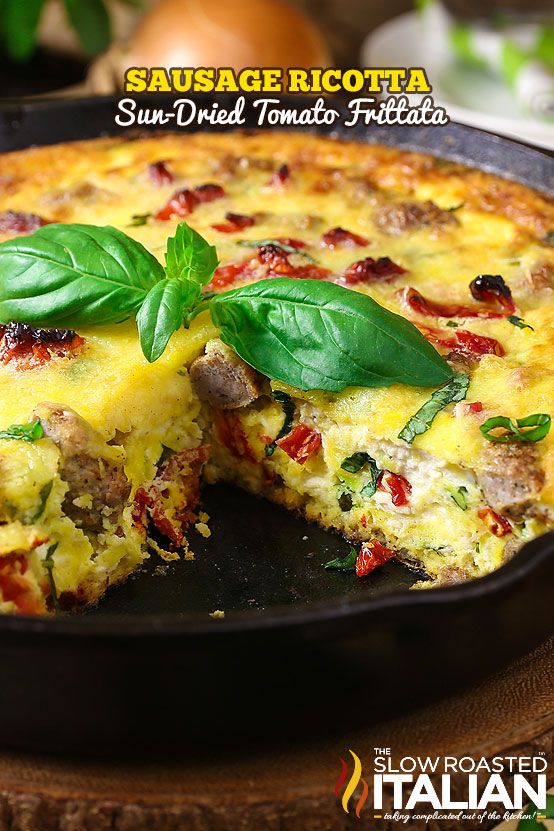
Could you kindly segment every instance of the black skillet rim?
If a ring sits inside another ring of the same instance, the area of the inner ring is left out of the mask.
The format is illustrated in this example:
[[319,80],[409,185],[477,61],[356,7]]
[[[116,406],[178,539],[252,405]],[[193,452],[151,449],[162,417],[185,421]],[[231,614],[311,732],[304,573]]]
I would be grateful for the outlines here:
[[[283,629],[378,613],[386,610],[463,604],[510,590],[540,567],[548,557],[554,556],[554,530],[525,544],[512,560],[492,573],[473,581],[453,586],[416,591],[409,590],[397,591],[368,599],[360,598],[298,606],[278,606],[262,612],[235,611],[223,620],[214,621],[193,613],[126,616],[108,615],[99,619],[83,616],[37,617],[17,615],[0,617],[0,634],[62,635],[71,638],[130,638],[199,635],[216,637],[226,633],[273,629]],[[535,170],[533,162],[543,169],[551,153],[474,128],[452,122],[436,137],[437,128],[412,128],[411,134],[427,130],[428,145],[409,137],[393,142],[385,133],[396,128],[376,128],[375,142],[416,150],[519,181],[549,195],[550,190],[541,170]],[[0,101],[0,113],[7,124],[11,118],[16,122],[27,113],[64,109],[75,112],[85,109],[113,105],[120,96],[107,95],[74,99],[52,98],[15,104],[13,100]],[[349,137],[342,130],[303,130],[343,138]],[[525,175],[506,165],[506,161],[516,164],[524,160]],[[148,101],[154,106],[162,101],[167,102],[169,96],[148,96]],[[296,108],[300,102],[298,98],[279,96],[283,100]],[[125,134],[121,129],[101,131],[100,135]],[[470,149],[461,147],[466,141],[471,149],[487,150],[475,157]],[[353,140],[368,140],[353,131],[349,134]],[[201,101],[210,102],[209,96],[195,96]],[[0,126],[0,143],[6,129]],[[502,153],[502,161],[498,163],[496,152]],[[43,144],[61,141],[57,139]]]

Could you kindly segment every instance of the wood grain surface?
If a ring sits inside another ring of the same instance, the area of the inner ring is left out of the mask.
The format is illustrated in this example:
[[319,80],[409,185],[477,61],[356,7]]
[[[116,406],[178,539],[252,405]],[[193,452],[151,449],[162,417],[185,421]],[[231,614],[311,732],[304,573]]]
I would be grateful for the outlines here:
[[[338,756],[353,748],[362,759],[369,757],[374,747],[389,746],[397,758],[403,755],[467,755],[478,757],[499,754],[530,755],[544,751],[554,774],[554,640],[550,640],[525,658],[482,683],[425,708],[369,728],[361,727],[348,735],[297,743],[293,746],[223,755],[215,746],[175,761],[119,762],[50,758],[12,752],[0,752],[0,831],[317,831],[339,831],[370,826],[364,816],[359,820],[343,811],[332,792],[340,768]],[[371,821],[372,826],[388,831],[388,823]],[[450,831],[444,820],[436,826],[442,831]],[[472,823],[464,822],[464,831],[470,831]],[[402,827],[422,828],[416,823]]]

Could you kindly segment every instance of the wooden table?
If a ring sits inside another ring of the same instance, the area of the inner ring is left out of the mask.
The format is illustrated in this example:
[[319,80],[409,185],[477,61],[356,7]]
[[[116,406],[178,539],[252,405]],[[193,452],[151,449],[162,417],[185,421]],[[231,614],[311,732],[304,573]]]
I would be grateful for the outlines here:
[[[343,811],[332,791],[340,769],[339,757],[352,748],[362,759],[370,757],[374,747],[390,746],[396,755],[463,755],[491,757],[496,754],[532,755],[544,751],[554,779],[554,638],[520,661],[480,684],[413,713],[334,739],[325,738],[282,749],[223,757],[215,746],[206,755],[167,762],[107,762],[52,758],[12,752],[0,753],[0,831],[334,831],[367,827],[398,831],[398,824],[373,821],[370,810],[359,820]],[[441,821],[439,831],[449,831],[449,824]],[[472,823],[464,822],[464,831],[471,831]]]

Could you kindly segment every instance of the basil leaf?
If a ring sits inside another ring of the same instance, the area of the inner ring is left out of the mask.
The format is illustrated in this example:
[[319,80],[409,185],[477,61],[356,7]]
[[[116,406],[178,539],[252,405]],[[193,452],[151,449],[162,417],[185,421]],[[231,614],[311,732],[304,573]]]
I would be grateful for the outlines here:
[[375,494],[377,487],[377,481],[380,471],[375,460],[366,452],[361,451],[355,453],[343,461],[341,468],[346,471],[352,473],[358,473],[363,467],[368,466],[370,473],[370,479],[363,487],[359,493],[367,499]]
[[324,564],[324,568],[327,570],[335,570],[348,572],[355,571],[355,568],[358,554],[355,548],[351,546],[349,554],[346,557],[333,559]]
[[[536,442],[541,440],[549,433],[551,425],[551,416],[547,414],[535,414],[519,419],[512,419],[502,416],[491,417],[480,426],[480,431],[489,441],[503,443],[515,441],[526,442]],[[506,432],[497,435],[491,431],[502,427]],[[521,429],[530,427],[535,429]]]
[[29,523],[34,523],[41,517],[44,512],[49,497],[53,487],[54,481],[52,479],[41,488],[39,495],[39,499],[37,507],[34,513],[29,519]]
[[344,459],[341,465],[341,469],[351,473],[358,473],[361,469],[371,458],[366,452],[357,452]]
[[457,490],[450,493],[452,499],[461,510],[466,511],[468,506],[467,497],[468,489],[464,486],[460,486]]
[[284,416],[283,424],[274,441],[266,446],[265,453],[266,457],[271,457],[274,453],[277,447],[276,442],[291,432],[295,411],[295,405],[293,400],[290,395],[278,390],[274,390],[272,396],[276,401],[282,405]]
[[408,443],[412,443],[417,436],[427,432],[437,414],[449,404],[463,400],[466,396],[470,381],[467,375],[461,373],[456,375],[444,386],[434,392],[431,397],[410,419],[398,435],[398,438],[402,439]]
[[533,327],[526,323],[523,319],[515,315],[511,315],[506,318],[511,324],[521,329],[529,329],[532,331],[534,331]]
[[47,571],[50,587],[50,592],[53,605],[56,611],[60,610],[59,600],[57,590],[53,573],[54,565],[53,555],[58,547],[58,543],[55,543],[48,547],[46,556],[43,562],[46,571]]
[[147,212],[140,214],[133,214],[131,217],[131,221],[127,227],[139,227],[143,226],[147,224],[147,220],[152,216],[152,213]]
[[195,285],[189,281],[182,281],[177,278],[160,280],[149,292],[137,315],[137,322],[141,346],[144,355],[149,362],[154,362],[162,355],[172,334],[179,329],[183,322],[183,309],[196,291]]
[[1,23],[2,27],[3,45],[8,56],[15,61],[24,61],[29,59],[34,52],[36,40],[36,32],[45,0],[8,0],[4,0],[1,11],[2,15]]
[[89,55],[95,55],[104,51],[109,45],[111,37],[111,30],[109,17],[104,0],[63,0],[70,21],[77,34],[82,45]]
[[75,224],[50,224],[28,236],[9,240],[0,245],[0,323],[6,323],[12,320],[33,325],[68,327],[119,322],[127,318],[139,308],[149,290],[164,277],[163,267],[142,245],[115,228]]
[[378,478],[381,471],[376,462],[373,458],[369,457],[367,461],[370,473],[370,478],[359,493],[366,498],[370,498],[376,493]]
[[44,433],[40,419],[33,422],[25,424],[14,424],[10,426],[5,430],[0,431],[0,439],[11,440],[19,440],[31,443],[43,437]]
[[211,245],[198,233],[185,222],[180,222],[176,229],[175,236],[167,239],[166,262],[166,277],[171,278],[187,279],[198,284],[200,294],[200,288],[209,282],[218,264],[217,253],[215,247]]
[[385,309],[368,296],[332,283],[303,279],[276,278],[261,281],[216,296],[209,302],[213,323],[221,329],[220,337],[248,363],[263,374],[303,390],[319,389],[338,392],[349,386],[382,387],[397,383],[419,386],[431,386],[445,382],[452,377],[452,370],[435,349],[408,320]]

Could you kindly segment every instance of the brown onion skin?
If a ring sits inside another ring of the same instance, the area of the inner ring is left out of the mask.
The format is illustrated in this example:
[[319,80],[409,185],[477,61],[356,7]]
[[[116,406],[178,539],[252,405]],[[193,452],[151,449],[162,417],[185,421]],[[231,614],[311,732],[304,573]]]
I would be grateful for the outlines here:
[[230,67],[237,70],[247,67],[324,67],[332,65],[332,59],[323,37],[305,14],[280,0],[250,0],[246,4],[240,0],[160,0],[142,18],[130,42],[126,65],[157,67]]

